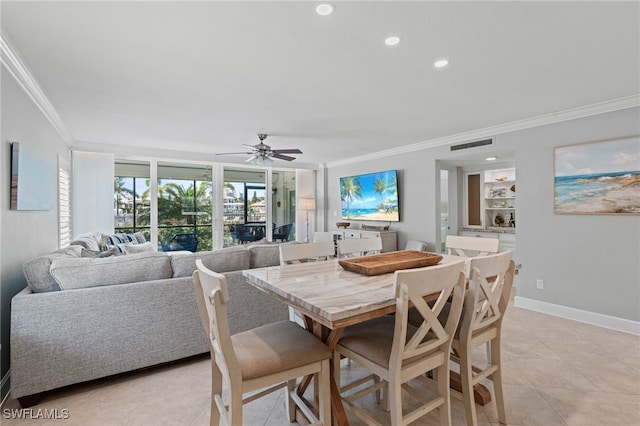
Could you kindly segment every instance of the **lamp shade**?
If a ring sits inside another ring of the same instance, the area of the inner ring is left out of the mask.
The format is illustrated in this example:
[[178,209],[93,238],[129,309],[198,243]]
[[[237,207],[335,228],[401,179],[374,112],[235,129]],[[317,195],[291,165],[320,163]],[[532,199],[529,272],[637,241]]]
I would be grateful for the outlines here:
[[311,198],[300,198],[299,201],[299,209],[302,210],[307,211],[311,211],[315,210],[315,199]]

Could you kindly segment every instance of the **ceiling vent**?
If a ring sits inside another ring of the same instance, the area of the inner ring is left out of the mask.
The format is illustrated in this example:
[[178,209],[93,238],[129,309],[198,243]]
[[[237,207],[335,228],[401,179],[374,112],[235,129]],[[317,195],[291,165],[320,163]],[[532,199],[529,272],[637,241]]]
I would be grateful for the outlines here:
[[490,145],[494,144],[493,143],[493,139],[486,139],[484,140],[483,140],[471,142],[455,145],[450,146],[450,151],[454,151],[466,149],[476,147]]

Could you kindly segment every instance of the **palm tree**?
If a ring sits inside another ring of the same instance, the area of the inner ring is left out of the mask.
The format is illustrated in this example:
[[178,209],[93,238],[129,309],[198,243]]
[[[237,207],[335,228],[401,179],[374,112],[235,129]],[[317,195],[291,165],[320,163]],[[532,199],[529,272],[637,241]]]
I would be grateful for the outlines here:
[[358,177],[351,176],[341,179],[341,198],[347,202],[347,218],[351,217],[350,216],[350,204],[353,199],[358,199],[362,197],[362,188],[360,183]]
[[374,192],[379,194],[381,198],[381,207],[384,208],[384,200],[383,195],[386,191],[388,187],[386,181],[385,181],[378,177],[375,181],[374,183],[373,190]]
[[132,189],[126,187],[126,179],[123,177],[115,177],[114,180],[115,209],[115,213],[117,216],[119,211],[121,200],[120,202],[121,198],[126,198],[125,194],[131,195],[132,197],[133,193]]

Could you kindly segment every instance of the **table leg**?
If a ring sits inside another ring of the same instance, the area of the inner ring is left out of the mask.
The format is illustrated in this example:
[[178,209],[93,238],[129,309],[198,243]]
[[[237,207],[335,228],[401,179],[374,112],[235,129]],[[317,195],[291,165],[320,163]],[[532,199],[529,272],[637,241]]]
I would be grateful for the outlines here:
[[[332,414],[336,424],[340,426],[348,426],[349,424],[340,395],[338,384],[335,381],[335,376],[333,370],[333,363],[331,363],[330,382],[330,388],[332,410]],[[344,329],[330,330],[326,327],[316,322],[305,316],[304,320],[308,330],[312,332],[317,337],[323,341],[331,351],[333,351]],[[310,383],[313,376],[306,376],[301,382],[297,389],[297,394],[301,396],[304,394]],[[313,394],[318,395],[317,388]]]

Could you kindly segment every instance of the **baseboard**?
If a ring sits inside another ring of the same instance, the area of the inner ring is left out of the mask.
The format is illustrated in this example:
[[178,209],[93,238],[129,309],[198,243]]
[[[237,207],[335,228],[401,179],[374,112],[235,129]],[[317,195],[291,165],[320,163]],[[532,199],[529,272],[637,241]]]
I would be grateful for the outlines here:
[[538,312],[581,322],[634,335],[640,335],[640,322],[587,311],[582,310],[569,307],[540,301],[523,297],[515,296],[514,301],[514,306]]

